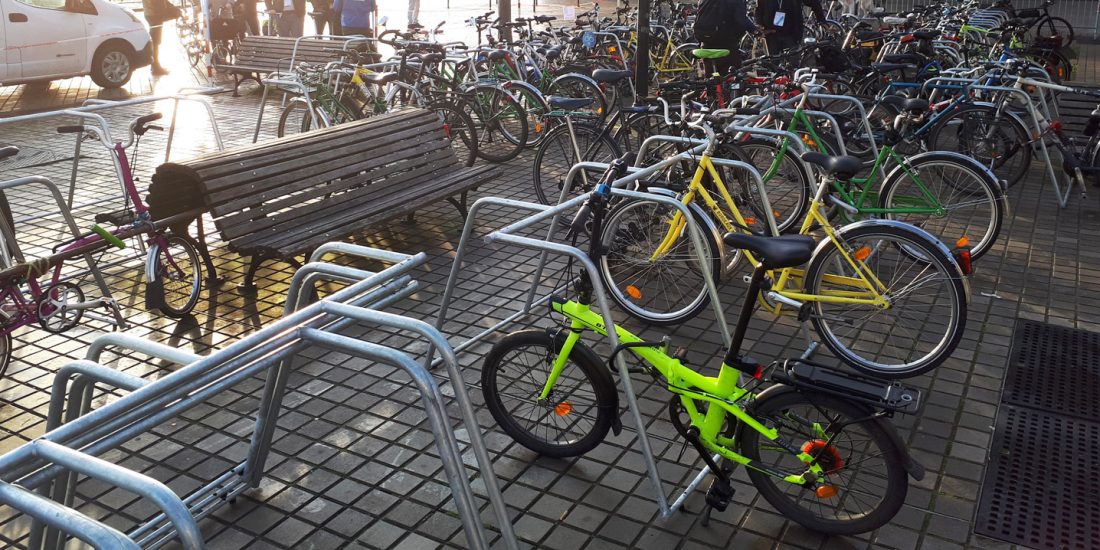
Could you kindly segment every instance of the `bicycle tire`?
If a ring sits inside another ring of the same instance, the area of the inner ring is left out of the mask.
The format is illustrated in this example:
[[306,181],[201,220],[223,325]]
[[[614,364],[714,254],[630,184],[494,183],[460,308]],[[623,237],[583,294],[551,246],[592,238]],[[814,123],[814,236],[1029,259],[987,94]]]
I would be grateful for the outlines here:
[[[312,128],[313,124],[311,117],[307,116],[309,112],[304,101],[295,101],[291,100],[284,108],[280,116],[277,129],[277,137],[281,138],[286,136],[309,132]],[[323,127],[322,115],[318,109],[314,108],[314,113],[317,117],[319,124]]]
[[556,76],[548,88],[548,95],[570,98],[592,98],[595,102],[593,106],[580,109],[581,112],[589,111],[597,117],[604,117],[608,112],[607,100],[600,88],[590,77],[575,73],[567,73]]
[[1074,41],[1075,37],[1075,32],[1072,24],[1067,20],[1060,17],[1048,15],[1035,26],[1036,38],[1045,37],[1049,37],[1057,35],[1063,37],[1062,48],[1070,47]]
[[550,112],[550,108],[543,94],[534,86],[526,82],[517,80],[503,83],[504,89],[510,92],[523,109],[526,118],[528,131],[524,145],[525,149],[537,146],[548,130],[546,122],[546,114]]
[[[0,333],[0,381],[2,381],[7,369],[10,365],[13,354],[13,339],[11,333],[6,331]],[[0,312],[0,326],[6,327],[11,318],[6,314]]]
[[[625,200],[615,206],[609,214],[600,236],[601,252],[597,266],[600,278],[613,301],[631,316],[652,325],[669,326],[680,324],[694,317],[710,303],[706,282],[698,266],[698,258],[686,229],[662,258],[655,262],[650,258],[669,230],[669,221],[676,211],[670,207],[649,201]],[[696,207],[689,207],[696,222],[702,231],[709,269],[713,281],[717,284],[722,271],[720,250],[716,238],[706,232],[710,226],[704,213]],[[666,286],[670,283],[683,285],[687,291],[674,291]],[[632,273],[626,269],[638,267],[638,271]],[[659,190],[650,190],[659,193],[672,193]],[[637,258],[629,257],[636,252]]]
[[[938,195],[935,187],[962,201],[953,205],[937,196],[937,201],[949,211],[941,217],[924,214],[887,213],[885,217],[914,225],[928,232],[950,247],[961,237],[969,237],[972,260],[980,259],[996,242],[1004,220],[1005,198],[1000,185],[987,169],[971,159],[947,152],[935,151],[910,157],[907,161],[910,171],[924,177],[933,173],[939,166],[942,185],[936,186],[922,179],[926,192]],[[914,197],[918,206],[923,204],[922,191],[902,167],[897,167],[888,174],[879,192],[881,208],[899,208],[914,205]],[[971,216],[969,220],[952,215],[956,212]],[[907,183],[914,185],[907,195],[898,195],[905,192]]]
[[[965,330],[967,311],[967,292],[963,277],[946,248],[926,232],[900,222],[870,220],[842,227],[837,233],[837,241],[828,241],[816,250],[806,269],[804,283],[806,292],[813,295],[848,294],[868,291],[864,286],[844,283],[858,277],[839,253],[836,243],[843,243],[848,256],[857,259],[864,256],[861,262],[886,288],[884,295],[891,300],[888,308],[872,305],[811,302],[811,321],[822,341],[837,357],[858,371],[883,378],[900,378],[918,375],[933,369],[947,359],[957,346]],[[921,324],[916,331],[901,323],[902,305],[918,305],[914,299],[924,303],[921,309],[904,320]],[[891,339],[897,339],[912,347],[905,349],[896,346]],[[896,278],[913,276],[912,282],[898,283]],[[895,351],[899,361],[891,364],[889,355]],[[897,315],[892,320],[885,315]]]
[[[1023,179],[1031,166],[1032,156],[1030,133],[1017,119],[1005,112],[997,119],[995,108],[988,105],[968,104],[943,117],[930,131],[927,140],[928,150],[956,151],[974,159],[993,171],[998,179],[1005,179],[1010,187]],[[989,126],[996,123],[996,127]]]
[[471,108],[467,114],[475,121],[478,138],[478,156],[491,162],[503,162],[513,159],[520,154],[527,140],[527,122],[522,106],[502,88],[496,85],[477,85],[473,90],[473,98],[465,104]]
[[[574,165],[581,161],[600,162],[609,162],[622,156],[622,152],[615,141],[598,127],[574,122],[573,127],[581,157],[579,159],[573,147],[568,125],[564,124],[559,125],[550,130],[537,148],[533,163],[533,183],[536,196],[542,204],[553,205],[559,204],[559,200],[566,176]],[[575,194],[568,193],[566,199]]]
[[[789,146],[779,167],[774,175],[764,182],[773,210],[780,209],[785,215],[776,216],[776,221],[779,231],[783,233],[796,229],[808,211],[810,199],[814,189],[805,166]],[[774,140],[763,138],[754,138],[737,144],[736,147],[742,154],[740,159],[754,165],[762,176],[768,172],[778,153],[778,143]],[[757,202],[751,202],[757,216],[764,215]],[[749,190],[744,187],[750,181],[744,178],[741,189],[749,196]],[[763,223],[753,229],[765,230]]]
[[153,271],[159,279],[162,294],[161,311],[169,317],[178,318],[185,316],[191,312],[197,303],[202,290],[202,267],[197,247],[189,237],[173,234],[166,237],[167,249],[159,247],[154,257]]
[[[753,416],[779,432],[779,436],[798,449],[806,449],[826,471],[821,480],[838,492],[832,497],[820,497],[812,490],[787,482],[749,466],[746,471],[750,480],[764,498],[784,516],[808,529],[830,535],[853,535],[874,530],[887,524],[900,511],[908,491],[908,481],[904,463],[905,454],[888,431],[894,429],[880,420],[866,407],[829,395],[777,386],[758,395],[749,411]],[[783,472],[804,473],[808,466],[795,455],[766,439],[762,440],[760,432],[742,423],[738,439],[741,454],[755,463]],[[826,511],[822,501],[833,501],[838,505],[855,505],[855,510],[843,512],[832,517],[821,517]],[[852,460],[858,452],[871,447],[882,455]],[[826,438],[821,436],[829,427],[838,423],[843,425],[838,433]],[[838,482],[843,482],[845,474],[851,476],[848,486],[855,489],[841,491]],[[855,442],[850,434],[857,429],[866,434]],[[850,444],[853,448],[840,450]],[[871,503],[863,506],[860,500]],[[855,463],[855,468],[844,467]]]
[[472,166],[477,156],[477,136],[475,124],[471,118],[462,107],[457,104],[447,101],[436,100],[428,103],[428,109],[435,111],[443,116],[444,132],[447,138],[451,140],[452,146],[458,158],[468,166]]
[[[594,352],[579,341],[571,351],[569,361],[561,373],[546,403],[538,403],[537,398],[547,377],[537,378],[532,374],[549,374],[553,358],[560,352],[566,338],[564,332],[557,333],[556,337],[544,330],[532,329],[512,333],[504,337],[491,348],[482,366],[481,382],[483,395],[487,408],[500,427],[519,444],[541,455],[558,458],[579,456],[593,449],[605,439],[617,410],[617,393],[608,369]],[[539,413],[539,420],[548,419],[556,424],[542,436],[522,424],[503,402],[509,397],[532,407],[525,419],[530,427],[534,423],[532,416]],[[563,419],[569,416],[574,424],[587,420],[591,421],[583,427],[582,434],[564,441],[550,440],[551,429],[564,432],[556,418]],[[564,395],[557,393],[562,384],[571,380],[578,381],[573,389],[590,391],[591,405],[578,410],[578,400],[572,393]],[[510,364],[520,364],[516,369],[516,380],[506,386],[500,384]],[[517,394],[511,397],[505,389],[516,388]],[[515,386],[526,381],[531,382],[527,388]]]

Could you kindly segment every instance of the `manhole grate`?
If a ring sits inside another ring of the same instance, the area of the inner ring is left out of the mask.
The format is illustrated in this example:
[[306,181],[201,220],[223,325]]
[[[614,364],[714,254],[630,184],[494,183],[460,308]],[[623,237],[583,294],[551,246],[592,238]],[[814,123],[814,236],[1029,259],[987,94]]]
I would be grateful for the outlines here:
[[1056,326],[1034,321],[1020,320],[1017,326],[1002,401],[1004,403],[1039,409],[1084,419],[1100,421],[1100,334]]
[[1065,550],[1100,548],[1100,446],[1100,424],[1005,404],[999,411],[991,458],[985,473],[975,533],[1036,548]]
[[29,168],[47,165],[66,160],[71,160],[71,157],[63,157],[50,150],[43,149],[24,146],[19,146],[20,150],[19,154],[14,157],[0,161],[0,166],[5,170],[11,170],[19,168]]

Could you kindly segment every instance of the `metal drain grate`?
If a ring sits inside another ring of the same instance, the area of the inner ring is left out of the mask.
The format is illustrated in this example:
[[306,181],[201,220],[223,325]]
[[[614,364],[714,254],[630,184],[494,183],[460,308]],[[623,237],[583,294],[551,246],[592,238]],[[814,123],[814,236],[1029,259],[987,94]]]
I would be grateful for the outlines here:
[[11,170],[19,168],[29,168],[47,165],[62,161],[71,160],[72,156],[66,157],[61,156],[50,150],[24,146],[20,146],[20,153],[14,157],[0,161],[0,166],[5,170]]
[[979,534],[1036,548],[1066,550],[1100,548],[1100,446],[1100,423],[1085,421],[1005,404],[1000,408],[993,445],[993,455],[987,467],[974,531]]
[[1002,402],[1071,416],[1083,419],[1100,421],[1100,334],[1056,326],[1034,321],[1020,320],[1017,325]]

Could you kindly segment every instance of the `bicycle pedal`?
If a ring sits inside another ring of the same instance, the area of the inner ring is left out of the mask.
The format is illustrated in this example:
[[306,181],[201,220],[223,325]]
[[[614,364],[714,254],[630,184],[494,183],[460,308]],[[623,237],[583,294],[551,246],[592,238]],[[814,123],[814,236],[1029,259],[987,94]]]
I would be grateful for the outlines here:
[[688,349],[683,347],[678,347],[672,355],[673,358],[678,359],[681,363],[685,365],[690,364],[687,357]]
[[731,486],[729,482],[716,477],[711,484],[705,496],[705,501],[710,507],[720,512],[724,512],[728,507],[735,493],[735,489]]

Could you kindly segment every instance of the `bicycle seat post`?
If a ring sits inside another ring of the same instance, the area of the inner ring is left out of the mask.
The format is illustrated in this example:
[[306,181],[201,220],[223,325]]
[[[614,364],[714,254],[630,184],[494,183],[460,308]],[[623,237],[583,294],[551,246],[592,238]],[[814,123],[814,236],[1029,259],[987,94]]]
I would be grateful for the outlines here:
[[741,359],[741,350],[750,320],[755,308],[755,304],[759,297],[767,269],[762,264],[758,264],[754,269],[750,279],[749,288],[741,308],[730,346],[722,363],[732,367],[736,367]]

